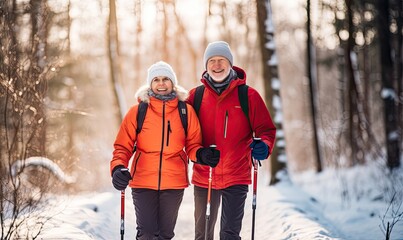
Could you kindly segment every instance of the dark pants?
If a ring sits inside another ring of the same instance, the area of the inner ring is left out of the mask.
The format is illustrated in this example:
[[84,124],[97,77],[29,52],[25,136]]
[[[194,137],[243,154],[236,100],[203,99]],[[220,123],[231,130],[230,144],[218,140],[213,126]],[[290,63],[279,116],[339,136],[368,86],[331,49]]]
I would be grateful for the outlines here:
[[[216,222],[221,198],[222,200],[220,239],[223,240],[234,240],[241,239],[240,234],[244,212],[245,201],[248,193],[248,185],[236,185],[220,190],[212,190],[211,196],[210,213],[210,217],[208,225],[208,240],[214,240],[214,227]],[[209,189],[194,186],[194,191],[195,211],[194,215],[195,219],[195,240],[204,240],[205,236],[206,211],[207,201],[207,190]]]
[[177,190],[159,190],[161,191],[146,189],[136,189],[132,188],[132,196],[136,214],[137,232],[136,240],[160,240],[171,239],[175,236],[174,231],[178,215],[179,208],[183,198],[184,191],[183,189]]

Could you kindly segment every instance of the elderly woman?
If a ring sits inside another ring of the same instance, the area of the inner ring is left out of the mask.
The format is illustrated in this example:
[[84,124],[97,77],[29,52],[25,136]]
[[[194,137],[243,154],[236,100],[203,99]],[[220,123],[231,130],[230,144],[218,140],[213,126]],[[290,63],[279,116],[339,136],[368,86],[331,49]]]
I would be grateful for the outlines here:
[[[180,205],[182,201],[185,188],[189,186],[188,167],[188,157],[197,163],[206,164],[212,161],[219,162],[219,151],[211,148],[203,148],[201,144],[202,140],[201,130],[197,116],[192,107],[183,102],[187,96],[187,91],[178,85],[176,76],[170,65],[161,61],[154,64],[148,69],[147,84],[139,89],[136,94],[139,103],[147,103],[146,115],[141,130],[138,124],[139,104],[132,107],[124,118],[114,144],[113,158],[110,163],[113,186],[118,190],[123,190],[129,185],[132,189],[132,196],[136,214],[137,228],[137,234],[136,239],[172,239]],[[187,127],[183,125],[178,107],[181,100],[186,107],[180,112],[186,111]],[[130,172],[126,170],[134,153],[133,161],[130,165]]]

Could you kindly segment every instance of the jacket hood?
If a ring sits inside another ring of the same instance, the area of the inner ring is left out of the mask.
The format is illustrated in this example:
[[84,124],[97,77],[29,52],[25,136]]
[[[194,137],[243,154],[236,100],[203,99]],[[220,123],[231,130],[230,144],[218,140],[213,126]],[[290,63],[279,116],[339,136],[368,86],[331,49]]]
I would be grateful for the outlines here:
[[[142,101],[148,103],[150,102],[150,96],[148,95],[148,91],[150,88],[150,86],[148,85],[144,85],[140,87],[135,94],[135,98],[140,102]],[[175,87],[174,85],[173,91],[176,92],[178,100],[183,101],[184,101],[187,99],[188,95],[188,91],[181,86],[180,85],[176,85]]]

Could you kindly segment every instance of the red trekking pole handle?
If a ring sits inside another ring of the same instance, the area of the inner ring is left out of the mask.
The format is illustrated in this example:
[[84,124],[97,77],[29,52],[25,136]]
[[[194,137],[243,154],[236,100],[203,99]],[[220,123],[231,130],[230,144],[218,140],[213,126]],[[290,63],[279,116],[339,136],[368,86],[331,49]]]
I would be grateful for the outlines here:
[[[205,231],[205,240],[209,239],[208,238],[208,225],[210,218],[210,210],[211,202],[210,204],[211,199],[212,183],[212,168],[210,165],[209,170],[208,187],[207,197],[206,214]],[[214,149],[215,147],[216,149],[216,145],[210,145],[209,147]]]
[[[253,212],[252,213],[252,238],[250,239],[254,240],[255,224],[255,212],[257,204],[257,185],[258,167],[258,163],[260,166],[260,162],[252,157],[253,169],[254,174],[253,175],[253,191],[252,208]],[[254,141],[259,141],[262,139],[260,138],[253,138]]]
[[[125,228],[124,225],[125,203],[125,189],[123,190],[121,190],[121,223],[120,228],[121,240],[125,239],[124,238],[124,232]],[[129,171],[129,169],[127,168],[123,168],[119,170],[123,172],[125,171]]]
[[125,239],[124,238],[124,213],[125,205],[124,207],[125,199],[125,190],[121,190],[121,224],[120,228],[121,240]]

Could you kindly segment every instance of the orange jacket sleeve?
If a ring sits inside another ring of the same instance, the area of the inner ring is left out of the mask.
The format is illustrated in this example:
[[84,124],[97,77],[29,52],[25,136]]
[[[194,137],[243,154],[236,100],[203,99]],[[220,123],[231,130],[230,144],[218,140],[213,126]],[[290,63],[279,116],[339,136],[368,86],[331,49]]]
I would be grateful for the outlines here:
[[128,167],[131,156],[133,155],[135,143],[137,138],[136,130],[137,126],[137,111],[138,105],[134,105],[128,112],[124,118],[122,122],[114,143],[114,148],[113,157],[110,163],[110,170],[111,174],[114,168],[119,165],[123,165],[124,167]]
[[196,161],[196,153],[198,149],[202,147],[202,134],[200,124],[197,116],[193,108],[190,104],[187,104],[188,114],[188,133],[186,138],[185,149],[189,159],[193,160],[191,161]]

